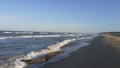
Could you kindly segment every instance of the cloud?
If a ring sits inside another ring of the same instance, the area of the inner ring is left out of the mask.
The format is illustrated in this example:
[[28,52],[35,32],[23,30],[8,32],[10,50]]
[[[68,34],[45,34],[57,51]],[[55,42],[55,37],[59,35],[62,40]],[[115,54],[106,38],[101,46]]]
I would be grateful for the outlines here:
[[12,21],[22,19],[19,17],[7,16],[0,16],[0,21]]

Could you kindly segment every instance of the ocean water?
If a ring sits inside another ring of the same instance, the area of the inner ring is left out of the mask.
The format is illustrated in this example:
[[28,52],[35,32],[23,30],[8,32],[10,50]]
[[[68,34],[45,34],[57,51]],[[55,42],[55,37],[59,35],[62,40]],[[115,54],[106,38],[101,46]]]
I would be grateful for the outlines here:
[[[90,45],[89,44],[88,42],[93,39],[93,38],[97,36],[94,34],[77,33],[65,33],[49,32],[35,32],[15,31],[0,31],[0,68],[41,68],[46,64],[53,62],[60,61],[58,60],[64,59],[70,56],[72,52],[76,51],[77,50],[82,47]],[[35,64],[29,65],[22,61],[20,60],[34,59],[47,54],[55,51],[63,51],[63,53],[59,54],[56,56],[55,56],[48,61],[44,62],[40,64]]]

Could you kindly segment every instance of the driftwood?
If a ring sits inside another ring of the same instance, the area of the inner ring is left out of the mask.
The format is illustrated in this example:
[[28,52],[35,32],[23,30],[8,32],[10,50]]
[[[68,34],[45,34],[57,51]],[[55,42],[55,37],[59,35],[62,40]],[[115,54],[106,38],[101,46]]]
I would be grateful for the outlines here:
[[23,61],[28,64],[30,64],[41,63],[47,61],[53,57],[54,56],[60,53],[63,53],[63,51],[58,51],[54,52],[51,52],[44,56],[40,58],[32,60],[33,59],[27,60],[20,60]]

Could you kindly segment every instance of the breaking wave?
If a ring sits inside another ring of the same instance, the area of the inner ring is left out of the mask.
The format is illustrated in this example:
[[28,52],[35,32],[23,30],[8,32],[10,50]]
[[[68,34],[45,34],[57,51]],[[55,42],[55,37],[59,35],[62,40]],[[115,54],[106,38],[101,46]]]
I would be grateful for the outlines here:
[[60,48],[65,45],[69,43],[70,42],[77,40],[75,39],[71,39],[69,40],[64,40],[63,42],[59,42],[53,45],[48,46],[47,48],[40,51],[33,51],[30,53],[29,53],[25,56],[21,58],[15,60],[15,62],[11,65],[8,67],[17,68],[22,68],[26,66],[27,64],[24,62],[20,60],[31,59],[33,59],[39,56],[44,55],[51,52],[60,51],[61,49]]
[[65,40],[61,42],[59,42],[53,45],[51,45],[46,48],[39,51],[33,51],[24,56],[21,56],[21,57],[17,59],[13,62],[7,65],[6,64],[7,68],[23,68],[27,66],[28,65],[24,62],[20,60],[34,59],[41,56],[45,55],[51,52],[60,51],[62,50],[65,51],[64,53],[57,56],[58,57],[60,58],[55,59],[53,59],[57,57],[55,57],[52,59],[50,59],[52,60],[47,63],[54,61],[52,62],[57,61],[61,59],[69,56],[69,52],[70,53],[80,48],[81,47],[83,47],[89,45],[89,43],[83,42],[79,43],[79,46],[78,44],[73,46],[72,45],[72,49],[71,47],[67,47],[67,49],[62,49],[61,47],[65,46],[66,45],[67,45],[72,42],[79,41],[79,42],[83,40],[85,41],[86,39],[86,41],[92,39],[92,37],[86,37],[88,38],[83,38],[69,39]]
[[60,37],[62,35],[38,35],[34,36],[30,35],[32,36],[23,36],[11,37],[0,37],[0,39],[5,39],[18,38],[33,38],[46,37]]
[[[39,68],[45,64],[61,60],[62,59],[69,57],[71,54],[73,52],[77,50],[82,47],[89,45],[88,41],[92,40],[95,36],[96,37],[95,35],[93,36],[81,34],[62,34],[64,35],[60,34],[53,34],[55,35],[51,34],[53,35],[34,35],[16,36],[18,35],[14,36],[8,36],[2,37],[1,35],[0,40],[0,44],[2,45],[3,43],[5,48],[5,46],[9,48],[9,47],[13,47],[9,49],[15,48],[15,49],[19,47],[20,47],[22,51],[21,53],[17,55],[18,52],[15,53],[17,54],[13,56],[15,57],[8,57],[8,58],[7,62],[5,59],[6,62],[1,62],[0,64],[0,68]],[[33,59],[40,58],[40,57],[52,52],[56,52],[57,51],[63,51],[63,53],[61,53],[51,58],[50,60],[37,65],[38,64],[30,65],[26,64],[23,60]],[[27,49],[27,47],[29,51],[25,53],[24,54],[24,49],[28,50]],[[7,34],[12,34],[9,32],[4,32]],[[38,46],[31,46],[32,44],[34,45],[35,42],[35,45],[39,45]],[[4,51],[8,53],[7,51],[3,50],[3,52],[5,52]],[[22,43],[24,45],[19,45]],[[37,47],[38,48],[33,48],[33,47]],[[5,54],[5,53],[1,53],[1,54]],[[7,55],[4,55],[4,56],[5,57]],[[14,51],[13,49],[12,51]],[[17,49],[16,51],[18,51]],[[32,48],[34,49],[31,49]],[[1,50],[2,52],[2,49]]]

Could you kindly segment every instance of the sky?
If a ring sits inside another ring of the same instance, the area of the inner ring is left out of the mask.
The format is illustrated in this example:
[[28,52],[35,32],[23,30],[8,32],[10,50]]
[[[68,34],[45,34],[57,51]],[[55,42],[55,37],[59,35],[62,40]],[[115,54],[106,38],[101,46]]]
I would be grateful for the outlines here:
[[103,32],[116,31],[120,31],[120,0],[0,0],[0,30],[5,30],[30,31],[41,31],[58,32]]

